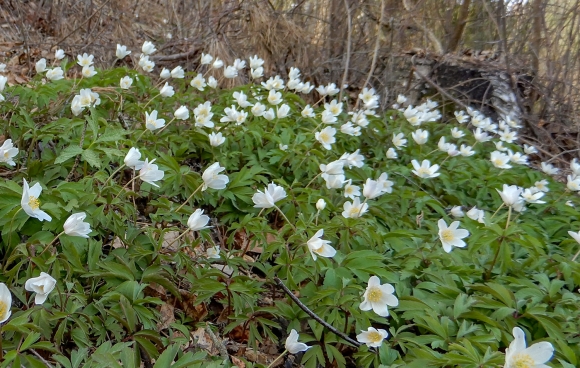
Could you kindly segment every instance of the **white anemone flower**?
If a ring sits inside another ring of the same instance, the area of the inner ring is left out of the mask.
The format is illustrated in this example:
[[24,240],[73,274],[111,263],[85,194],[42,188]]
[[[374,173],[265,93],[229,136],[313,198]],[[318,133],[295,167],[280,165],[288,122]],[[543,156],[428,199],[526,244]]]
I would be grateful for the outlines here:
[[225,167],[221,167],[219,163],[217,161],[211,165],[203,172],[202,177],[204,182],[202,187],[202,191],[204,191],[208,188],[217,189],[224,189],[229,181],[228,175],[220,174],[219,173],[225,170]]
[[299,343],[298,340],[299,335],[298,334],[296,330],[292,329],[290,333],[285,342],[285,348],[290,354],[294,354],[308,350],[310,347],[303,343]]
[[201,209],[196,209],[190,216],[188,219],[187,224],[188,228],[192,231],[198,231],[203,229],[210,228],[207,225],[210,219],[209,216],[203,214],[205,210]]
[[366,344],[369,347],[374,347],[379,348],[382,344],[384,339],[388,338],[388,332],[383,329],[376,329],[370,326],[367,331],[361,331],[361,333],[356,336],[358,342]]
[[415,170],[412,170],[413,173],[419,177],[424,178],[432,178],[436,177],[440,175],[440,173],[438,173],[439,165],[435,164],[431,165],[429,160],[423,160],[420,165],[417,160],[412,160],[412,164]]
[[31,217],[37,218],[41,221],[45,220],[50,222],[52,219],[49,215],[40,209],[40,204],[39,197],[42,191],[42,188],[38,182],[31,187],[30,188],[25,178],[23,180],[23,190],[21,202],[22,209]]
[[6,322],[11,315],[12,296],[8,288],[4,283],[0,283],[0,323]]
[[259,208],[271,208],[276,206],[275,203],[280,200],[287,196],[284,188],[273,183],[270,183],[263,192],[259,190],[253,195],[252,200],[255,204],[254,207]]
[[506,361],[504,368],[549,368],[549,366],[544,364],[552,358],[554,349],[551,343],[545,341],[536,343],[526,348],[525,333],[521,328],[515,327],[512,331],[514,339],[510,344],[505,353]]
[[56,284],[56,280],[50,275],[44,272],[40,272],[40,276],[33,278],[28,279],[25,284],[25,290],[36,293],[35,298],[35,304],[39,305],[44,303],[47,298],[49,293],[54,289]]
[[80,237],[89,238],[88,234],[91,232],[90,224],[83,221],[86,217],[86,212],[81,212],[79,213],[75,213],[68,217],[63,226],[65,234],[75,237]]
[[326,240],[321,240],[322,235],[323,237],[324,229],[319,229],[312,238],[308,240],[307,245],[312,256],[314,261],[316,261],[318,256],[329,258],[334,256],[336,254],[336,250],[330,245],[330,241]]
[[381,285],[380,280],[376,275],[369,278],[368,285],[364,294],[363,295],[363,301],[360,305],[360,309],[364,311],[372,310],[381,317],[385,317],[389,316],[388,306],[394,307],[398,306],[399,302],[396,296],[393,295],[395,290],[393,286],[389,284],[385,284]]
[[438,222],[439,232],[438,234],[443,246],[444,252],[450,253],[453,247],[465,247],[466,243],[462,239],[469,236],[469,231],[464,229],[459,229],[459,221],[453,221],[448,227],[444,219],[440,219]]

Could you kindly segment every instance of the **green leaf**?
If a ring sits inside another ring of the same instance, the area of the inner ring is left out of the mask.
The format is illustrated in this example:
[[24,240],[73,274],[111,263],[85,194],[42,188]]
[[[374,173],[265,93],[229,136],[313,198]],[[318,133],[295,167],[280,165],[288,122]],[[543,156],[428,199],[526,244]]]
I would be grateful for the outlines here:
[[56,159],[54,163],[57,164],[63,163],[71,158],[76,156],[82,153],[84,151],[78,146],[69,146],[62,150],[58,157]]
[[83,151],[81,157],[82,155],[83,160],[90,164],[93,167],[100,168],[102,163],[98,155],[94,150],[90,149],[87,149]]

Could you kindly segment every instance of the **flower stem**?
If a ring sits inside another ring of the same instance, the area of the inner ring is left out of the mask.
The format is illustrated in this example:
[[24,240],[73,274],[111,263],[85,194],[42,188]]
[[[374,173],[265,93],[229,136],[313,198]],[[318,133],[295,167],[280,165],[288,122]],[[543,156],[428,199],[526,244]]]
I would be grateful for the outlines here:
[[169,244],[166,247],[168,248],[184,236],[188,233],[190,229],[189,228],[187,229],[180,235],[176,238]]
[[493,218],[505,204],[506,203],[502,203],[490,218],[490,220],[493,219]]
[[119,192],[113,199],[113,200],[117,198],[118,198],[125,188],[127,188],[129,185],[130,184],[136,180],[139,176],[136,176],[133,178],[123,186],[123,187]]
[[158,130],[156,134],[159,134],[169,126],[176,118],[174,116],[164,127],[159,130]]
[[321,174],[322,173],[320,173],[316,175],[307,185],[304,189],[308,188]]
[[175,211],[176,213],[186,204],[187,204],[192,197],[203,187],[203,184],[201,184],[185,201],[185,202],[178,207]]
[[285,350],[280,354],[280,355],[273,360],[267,368],[271,368],[277,360],[281,358],[289,351]]
[[512,208],[510,205],[508,208],[508,217],[507,219],[505,228],[504,233],[500,239],[498,246],[498,248],[494,256],[494,258],[491,265],[487,271],[486,272],[486,280],[489,280],[491,277],[491,273],[497,261],[503,242],[505,238],[505,231],[508,229],[510,221]]
[[295,231],[297,231],[296,227],[292,224],[286,216],[281,210],[278,206],[274,205],[274,206],[277,210],[287,222],[294,230]]
[[145,106],[144,105],[142,109],[144,110],[153,100],[154,99],[160,95],[160,93],[156,95],[149,100]]
[[113,176],[123,169],[125,166],[125,164],[122,165],[116,170],[111,174],[105,182],[104,185],[105,185],[111,180]]
[[65,233],[64,231],[60,233],[43,249],[43,251],[37,256],[40,256],[47,250],[58,240],[60,236],[64,234]]

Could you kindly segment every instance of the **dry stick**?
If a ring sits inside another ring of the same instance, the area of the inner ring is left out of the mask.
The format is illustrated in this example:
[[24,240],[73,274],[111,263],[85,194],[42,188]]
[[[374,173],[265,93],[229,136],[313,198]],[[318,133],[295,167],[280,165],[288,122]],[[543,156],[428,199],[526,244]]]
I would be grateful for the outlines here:
[[304,311],[314,319],[335,334],[340,337],[357,347],[363,345],[357,341],[352,339],[345,334],[326,322],[313,312],[298,299],[286,286],[278,277],[274,277],[275,282],[279,285],[290,298]]
[[58,45],[61,43],[78,30],[86,24],[103,8],[112,0],[107,0],[92,14],[82,23],[57,42],[56,45]]
[[347,44],[346,57],[342,82],[340,88],[340,92],[338,102],[342,101],[342,97],[347,80],[350,61],[351,51],[352,26],[352,19],[351,12],[349,7],[348,0],[344,0],[344,4],[347,12],[347,25],[348,29]]
[[[383,23],[385,6],[385,0],[381,0],[381,14],[377,26],[377,30],[376,41],[371,66],[365,82],[362,87],[366,87],[370,82],[370,80],[374,72],[376,65],[380,43],[380,36],[381,28]],[[355,105],[355,110],[359,105],[360,99],[358,96]]]
[[27,349],[30,351],[46,365],[46,367],[53,368],[55,367],[52,365],[39,354],[36,350],[32,349]]

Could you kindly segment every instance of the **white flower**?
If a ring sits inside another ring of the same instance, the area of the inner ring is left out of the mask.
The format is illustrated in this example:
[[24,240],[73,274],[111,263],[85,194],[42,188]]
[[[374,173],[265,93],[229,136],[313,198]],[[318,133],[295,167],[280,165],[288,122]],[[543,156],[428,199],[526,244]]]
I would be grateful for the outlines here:
[[63,51],[65,50],[59,49],[55,51],[55,59],[60,60],[64,58],[65,56],[65,52]]
[[370,326],[367,331],[361,331],[361,333],[356,336],[358,342],[366,344],[369,347],[374,347],[379,348],[382,344],[384,339],[388,338],[388,332],[383,329],[376,329]]
[[220,255],[220,247],[216,245],[217,246],[209,247],[206,251],[206,257],[209,259],[217,259],[221,258]]
[[142,46],[142,53],[146,55],[149,55],[153,53],[157,50],[152,42],[148,41],[145,41]]
[[184,77],[184,71],[182,67],[180,66],[178,66],[173,69],[172,69],[170,73],[172,78],[179,79],[183,79]]
[[124,164],[128,167],[133,169],[134,170],[139,170],[143,167],[144,161],[140,161],[141,154],[138,148],[132,147],[127,154],[124,159]]
[[479,142],[486,142],[490,140],[491,140],[491,136],[481,130],[481,128],[477,128],[475,132],[474,133],[474,138]]
[[243,70],[246,66],[246,62],[243,60],[239,59],[235,59],[233,65],[234,68],[239,71],[239,70]]
[[417,144],[422,145],[426,143],[428,139],[429,135],[429,132],[425,130],[419,129],[411,133],[413,139]]
[[536,148],[536,147],[525,144],[524,145],[524,152],[527,154],[534,154],[538,152]]
[[222,67],[224,64],[224,63],[221,59],[217,58],[216,58],[212,65],[212,66],[214,69],[218,69]]
[[173,96],[175,92],[174,91],[173,87],[171,86],[166,82],[164,86],[161,89],[159,93],[162,97],[169,97]]
[[354,126],[352,122],[348,121],[350,122],[344,123],[346,124],[341,125],[340,129],[342,133],[352,136],[360,136],[361,134],[361,127],[359,126]]
[[42,73],[46,71],[46,60],[45,58],[41,58],[41,59],[37,61],[35,65],[35,69],[38,74]]
[[394,146],[398,149],[401,149],[401,147],[405,147],[407,142],[407,139],[404,139],[404,135],[405,134],[401,133],[395,135],[393,132],[393,137],[392,142]]
[[31,187],[30,188],[25,178],[23,180],[23,192],[21,202],[22,209],[31,217],[39,219],[41,221],[45,220],[50,222],[52,219],[49,215],[40,209],[40,204],[39,197],[42,191],[42,188],[38,182]]
[[344,165],[348,166],[349,169],[353,167],[353,166],[359,168],[363,166],[364,166],[364,161],[365,157],[359,153],[360,149],[357,149],[355,152],[351,153],[346,152],[338,159],[344,161]]
[[174,113],[175,118],[182,120],[187,120],[189,117],[189,111],[186,106],[180,106]]
[[381,317],[385,317],[389,316],[388,306],[394,307],[398,306],[399,302],[397,298],[393,294],[395,290],[393,286],[389,284],[385,284],[381,285],[380,280],[376,275],[369,278],[368,285],[364,294],[363,295],[363,301],[360,305],[360,309],[364,311],[372,310]]
[[233,93],[233,96],[237,103],[241,108],[244,108],[252,105],[247,99],[247,95],[242,91],[237,91]]
[[503,169],[508,169],[512,167],[512,166],[508,164],[510,161],[510,159],[508,155],[503,153],[499,151],[493,151],[491,154],[490,160],[493,165],[498,168]]
[[417,160],[412,160],[412,164],[415,170],[412,170],[413,173],[419,177],[424,178],[431,178],[436,177],[440,175],[440,173],[438,173],[439,165],[435,164],[431,166],[430,161],[428,160],[423,160],[420,166]]
[[148,183],[156,187],[160,187],[154,182],[161,180],[164,176],[164,172],[158,169],[158,165],[154,164],[155,158],[150,163],[146,157],[144,164],[139,171],[139,178],[143,181]]
[[517,138],[517,133],[514,131],[509,131],[507,128],[499,133],[500,139],[502,141],[508,143],[513,143]]
[[257,79],[263,77],[264,69],[263,67],[259,67],[255,69],[253,67],[250,71],[250,74],[252,78],[253,79]]
[[285,104],[280,105],[282,106],[277,107],[277,109],[276,114],[278,119],[281,119],[287,117],[289,113],[290,109],[289,105]]
[[11,315],[12,296],[8,288],[4,283],[0,283],[0,323],[6,322]]
[[578,163],[576,158],[574,158],[570,163],[570,168],[573,174],[573,176],[580,176],[580,164]]
[[544,201],[538,200],[543,197],[545,193],[540,191],[536,191],[536,192],[529,188],[522,191],[521,196],[526,202],[534,204],[540,204],[547,203]]
[[334,116],[339,116],[342,111],[342,109],[343,103],[338,103],[337,100],[333,100],[329,103],[325,103],[324,106],[325,110],[332,114]]
[[273,89],[271,90],[270,90],[268,95],[267,100],[270,104],[275,105],[276,105],[282,102],[282,94]]
[[495,189],[500,195],[505,205],[513,207],[520,199],[520,196],[523,190],[523,189],[516,185],[512,185],[508,186],[507,184],[503,184],[503,190]]
[[279,145],[279,149],[283,151],[286,151],[288,149],[288,145],[287,145],[280,143]]
[[338,121],[337,117],[333,115],[330,111],[326,110],[324,110],[321,115],[321,119],[322,123],[327,124],[333,124],[337,122]]
[[394,159],[398,158],[398,155],[395,149],[391,147],[391,148],[388,149],[386,153],[386,157],[389,159]]
[[573,237],[574,241],[575,239],[580,245],[580,231],[578,232],[568,231],[568,234]]
[[458,247],[465,247],[466,243],[462,239],[469,235],[469,231],[462,229],[458,229],[459,221],[455,221],[451,223],[448,227],[444,219],[440,219],[438,222],[439,231],[438,234],[443,246],[444,251],[448,253],[451,252],[453,246]]
[[453,217],[458,218],[464,217],[465,214],[464,213],[462,210],[462,206],[454,206],[450,211],[450,213]]
[[468,119],[468,117],[466,116],[464,111],[455,111],[454,114],[455,117],[458,122],[458,123],[462,124],[466,122]]
[[471,146],[467,146],[463,144],[460,147],[460,151],[459,151],[461,156],[468,157],[473,155],[476,153],[473,150]]
[[527,161],[528,157],[529,156],[523,155],[523,154],[519,152],[515,152],[515,153],[508,149],[508,154],[510,161],[518,164],[527,165],[528,163]]
[[83,77],[88,78],[89,78],[97,74],[97,72],[95,71],[93,66],[84,66],[83,65],[82,72]]
[[158,114],[157,110],[153,110],[150,114],[146,112],[146,128],[152,131],[156,130],[165,126],[165,119],[157,119]]
[[279,90],[284,88],[284,81],[280,78],[281,77],[277,75],[274,77],[272,77],[265,82],[260,83],[265,89],[269,90],[276,89],[274,90]]
[[82,67],[89,66],[93,64],[93,61],[94,57],[91,53],[91,55],[89,55],[86,53],[82,54],[84,55],[77,55],[77,64]]
[[224,189],[229,181],[229,179],[225,174],[218,174],[226,169],[220,166],[219,162],[216,162],[211,165],[203,172],[202,177],[204,183],[202,189],[204,192],[207,188],[218,189]]
[[364,203],[361,204],[359,197],[355,197],[355,198],[352,202],[346,201],[343,206],[344,211],[342,212],[342,216],[346,218],[358,218],[368,211],[368,204]]
[[407,102],[407,98],[404,95],[400,94],[397,97],[397,98],[396,102],[401,105],[401,104],[405,104],[403,103]]
[[290,354],[294,354],[308,350],[310,347],[303,343],[299,343],[298,340],[299,335],[298,334],[296,330],[292,329],[290,333],[285,342],[285,350],[287,350]]
[[326,86],[320,86],[316,88],[316,91],[322,96],[331,96],[336,94],[341,91],[337,88],[335,83],[330,83]]
[[209,216],[203,214],[204,210],[202,209],[196,209],[190,216],[188,219],[187,224],[188,228],[192,231],[198,231],[203,229],[210,228],[207,225],[210,219]]
[[326,165],[324,164],[320,164],[319,167],[322,173],[321,175],[324,179],[326,176],[333,175],[340,175],[344,174],[344,170],[343,168],[345,163],[344,161],[339,159],[340,160],[333,161]]
[[559,171],[559,169],[550,164],[545,162],[541,162],[541,170],[545,173],[549,175],[556,175]]
[[252,108],[251,111],[254,116],[258,117],[263,115],[266,109],[266,106],[259,102],[256,102]]
[[[580,177],[574,177],[570,175],[568,175],[567,178],[567,188],[571,191],[580,191]],[[1,150],[0,148],[0,152],[1,154]]]
[[332,127],[328,126],[318,132],[315,133],[315,138],[322,144],[325,149],[330,150],[332,149],[331,145],[336,142],[335,136],[336,132],[336,129]]
[[352,180],[350,179],[345,182],[344,191],[344,196],[348,198],[353,199],[356,197],[360,196],[360,187],[355,185],[352,185]]
[[0,162],[4,162],[8,164],[8,165],[15,166],[15,163],[13,159],[18,153],[18,149],[14,147],[11,139],[6,139],[0,149]]
[[342,188],[345,182],[345,177],[342,173],[342,175],[330,175],[324,176],[323,174],[323,179],[325,180],[326,186],[328,189],[337,189]]
[[6,64],[2,63],[0,63],[0,73],[6,72]]
[[212,132],[208,135],[210,143],[210,145],[216,147],[224,143],[225,141],[225,136],[224,138],[221,132],[216,133],[218,134]]
[[326,205],[325,199],[321,198],[316,202],[316,207],[318,211],[321,211],[325,209]]
[[547,368],[548,366],[544,364],[552,358],[554,349],[551,343],[547,342],[539,342],[531,346],[526,348],[525,333],[520,327],[514,327],[512,331],[514,339],[510,344],[505,353],[506,361],[504,368]]
[[133,82],[133,80],[131,77],[127,76],[124,77],[120,79],[120,87],[123,89],[129,89],[131,86]]
[[88,234],[91,232],[90,225],[89,223],[82,221],[86,218],[86,214],[84,211],[79,213],[75,213],[68,217],[63,226],[65,234],[76,237],[80,237],[89,238]]
[[477,209],[475,206],[473,208],[469,210],[466,214],[469,218],[480,223],[484,223],[484,220],[485,212],[482,210]]
[[312,256],[314,261],[316,261],[318,256],[329,258],[334,256],[336,254],[336,250],[330,245],[330,241],[321,239],[324,231],[323,229],[319,229],[312,238],[307,241],[307,245]]
[[393,182],[388,180],[388,174],[383,172],[377,181],[368,178],[363,186],[363,196],[368,199],[373,199],[386,193],[392,193],[392,188]]
[[233,66],[226,66],[224,69],[224,77],[230,79],[236,78],[238,75],[238,70]]
[[249,62],[250,68],[256,69],[257,68],[262,67],[263,63],[264,65],[264,60],[260,58],[256,55],[249,57]]
[[[61,67],[55,67],[57,68],[49,69],[47,70],[46,74],[46,78],[52,81],[54,81],[59,80],[64,78],[64,73]],[[1,88],[0,91],[2,90]]]
[[462,131],[458,129],[460,128],[455,127],[451,129],[451,133],[454,139],[455,138],[461,138],[466,134]]
[[269,110],[265,111],[262,115],[266,120],[270,121],[274,119],[276,115],[275,114],[274,110],[271,107]]
[[200,61],[201,66],[202,65],[207,65],[211,63],[213,59],[213,56],[209,54],[202,53]]
[[286,197],[286,193],[283,187],[277,185],[271,182],[263,192],[259,190],[253,195],[252,199],[255,208],[269,208],[274,207],[276,202]]
[[149,59],[150,58],[146,55],[141,55],[139,60],[138,64],[143,70],[147,72],[151,72],[155,66],[155,63]]
[[51,276],[45,272],[41,272],[39,277],[32,278],[28,279],[25,284],[25,290],[36,293],[35,298],[35,304],[39,305],[44,303],[47,299],[48,295],[54,288],[56,284],[56,280]]
[[116,49],[116,57],[119,59],[123,59],[130,54],[131,54],[131,51],[128,51],[126,46],[124,45],[117,44]]
[[190,83],[191,86],[199,90],[199,91],[203,91],[207,84],[206,85],[205,79],[202,74],[197,74],[195,78],[194,77]]
[[543,180],[535,182],[534,186],[535,186],[537,190],[544,192],[549,192],[549,188],[547,187],[548,183],[549,182],[545,179],[543,179]]
[[171,73],[168,68],[163,68],[161,72],[160,73],[160,78],[163,79],[167,79],[171,77]]

